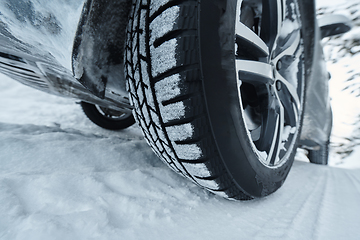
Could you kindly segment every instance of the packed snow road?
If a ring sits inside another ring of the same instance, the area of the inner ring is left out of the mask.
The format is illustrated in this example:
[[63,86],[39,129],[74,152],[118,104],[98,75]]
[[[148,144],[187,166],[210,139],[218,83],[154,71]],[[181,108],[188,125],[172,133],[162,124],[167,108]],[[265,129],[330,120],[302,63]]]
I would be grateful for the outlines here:
[[[314,165],[303,161],[296,161],[284,186],[274,194],[266,198],[245,202],[235,202],[223,199],[209,193],[174,173],[153,154],[136,127],[117,132],[104,130],[92,124],[82,113],[80,107],[71,100],[48,95],[21,85],[1,75],[0,89],[0,239],[148,239],[332,239],[359,239],[360,215],[360,168],[345,169],[334,167]],[[305,156],[300,151],[296,159],[304,160]]]

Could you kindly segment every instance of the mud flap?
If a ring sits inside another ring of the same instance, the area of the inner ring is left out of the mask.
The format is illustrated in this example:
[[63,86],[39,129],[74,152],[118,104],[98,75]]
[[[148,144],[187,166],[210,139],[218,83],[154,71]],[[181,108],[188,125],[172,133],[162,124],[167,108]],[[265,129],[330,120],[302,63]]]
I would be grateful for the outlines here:
[[78,26],[73,46],[72,61],[73,72],[76,79],[90,91],[98,97],[104,99],[107,91],[123,96],[127,96],[125,85],[125,80],[123,72],[123,58],[126,29],[131,3],[129,0],[87,0],[84,4],[82,14]]
[[326,15],[318,18],[318,22],[321,32],[321,38],[323,38],[337,35],[345,33],[351,30],[352,26],[351,20],[345,16],[344,15],[336,14],[332,14],[330,15]]

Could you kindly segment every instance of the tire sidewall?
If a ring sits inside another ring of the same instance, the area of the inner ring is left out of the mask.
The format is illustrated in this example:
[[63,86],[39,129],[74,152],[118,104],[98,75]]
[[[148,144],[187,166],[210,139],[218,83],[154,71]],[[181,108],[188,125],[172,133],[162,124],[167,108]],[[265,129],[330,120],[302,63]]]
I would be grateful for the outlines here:
[[245,127],[238,95],[238,89],[236,81],[234,37],[235,27],[236,1],[211,1],[203,0],[200,5],[199,14],[199,25],[201,68],[206,105],[212,132],[219,152],[223,162],[228,172],[241,190],[254,197],[263,197],[277,190],[284,182],[291,168],[296,151],[296,147],[294,145],[291,153],[282,165],[272,168],[264,165],[260,160],[256,153],[253,145],[249,140],[248,133]]

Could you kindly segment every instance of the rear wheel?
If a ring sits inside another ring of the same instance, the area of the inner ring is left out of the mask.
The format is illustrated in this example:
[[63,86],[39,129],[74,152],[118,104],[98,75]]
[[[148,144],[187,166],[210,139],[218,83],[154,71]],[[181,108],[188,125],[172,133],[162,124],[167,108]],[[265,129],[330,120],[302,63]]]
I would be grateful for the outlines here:
[[126,72],[131,99],[134,109],[135,118],[141,127],[146,139],[156,154],[174,170],[216,194],[233,199],[248,199],[265,196],[277,190],[283,183],[291,167],[297,147],[297,141],[302,121],[305,83],[304,79],[303,52],[300,14],[297,0],[202,1],[136,0],[133,5],[127,32],[126,57]]
[[123,129],[129,127],[135,123],[134,116],[130,113],[126,113],[114,110],[96,105],[85,102],[80,102],[80,104],[85,114],[92,122],[101,127],[106,129],[113,130],[118,130]]

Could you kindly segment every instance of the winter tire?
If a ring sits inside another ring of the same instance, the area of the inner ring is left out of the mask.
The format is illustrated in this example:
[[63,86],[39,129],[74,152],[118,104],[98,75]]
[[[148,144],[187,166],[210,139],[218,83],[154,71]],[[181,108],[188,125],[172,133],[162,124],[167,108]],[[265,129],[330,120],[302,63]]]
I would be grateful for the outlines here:
[[308,157],[311,163],[313,163],[321,165],[326,165],[328,164],[329,146],[329,142],[328,142],[317,147],[319,149],[309,150]]
[[139,124],[147,141],[157,155],[175,171],[210,191],[227,198],[244,200],[265,196],[275,191],[282,185],[288,174],[293,162],[302,121],[305,86],[304,75],[304,50],[302,42],[301,21],[297,0],[230,1],[186,0],[134,0],[127,30],[127,38],[125,58],[126,65],[125,69],[131,101],[134,107],[135,118]]
[[101,127],[106,129],[113,130],[118,130],[127,128],[134,124],[135,122],[133,115],[130,113],[126,113],[117,111],[107,108],[101,107],[97,105],[92,104],[85,102],[80,102],[80,104],[85,114],[92,122]]

